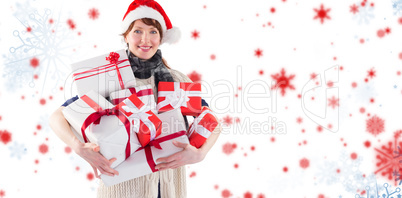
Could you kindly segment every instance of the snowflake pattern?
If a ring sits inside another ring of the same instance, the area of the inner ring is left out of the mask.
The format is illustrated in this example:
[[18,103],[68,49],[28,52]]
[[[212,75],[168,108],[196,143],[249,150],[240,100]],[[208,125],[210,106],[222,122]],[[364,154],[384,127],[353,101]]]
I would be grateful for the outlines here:
[[254,55],[258,58],[260,58],[262,55],[263,50],[262,52],[262,50],[258,48],[258,49],[255,50],[255,54]]
[[364,24],[369,24],[370,22],[370,20],[374,19],[374,6],[371,6],[367,3],[363,3],[365,4],[360,4],[360,6],[354,9],[358,9],[358,12],[355,13],[353,17],[354,21],[356,18],[358,22],[358,24],[366,23]]
[[294,75],[286,76],[285,74],[286,72],[284,68],[282,68],[280,73],[278,73],[270,76],[275,80],[275,85],[271,88],[273,89],[277,89],[278,87],[281,91],[281,95],[284,96],[286,92],[285,90],[287,89],[294,90],[295,88],[291,83],[290,81],[296,76]]
[[384,132],[384,120],[375,115],[374,116],[367,120],[366,121],[366,129],[367,131],[375,136],[383,132]]
[[339,99],[334,96],[331,97],[333,98],[328,99],[328,106],[332,107],[334,110],[338,105],[339,107]]
[[93,8],[89,10],[88,14],[90,19],[95,20],[99,18],[99,13],[98,9],[94,8]]
[[[66,60],[69,56],[62,52],[68,48],[64,44],[66,39],[71,38],[69,31],[65,31],[67,27],[59,22],[59,20],[55,21],[49,17],[52,15],[51,10],[47,9],[41,14],[28,4],[24,6],[17,4],[18,10],[14,13],[14,17],[24,26],[24,31],[14,30],[13,34],[22,43],[18,46],[9,48],[9,53],[2,56],[5,60],[3,77],[8,79],[4,81],[8,91],[14,91],[28,84],[31,87],[35,87],[34,76],[39,74],[42,75],[43,83],[42,91],[45,90],[44,85],[53,86],[51,89],[46,89],[53,91],[57,90],[57,85],[65,79],[65,75],[59,67],[63,65],[67,67]],[[31,27],[33,29],[29,33],[25,31],[27,27]],[[48,83],[49,80],[53,80],[57,82]],[[35,63],[32,65],[32,60]]]
[[394,15],[400,15],[398,16],[402,15],[402,0],[395,0],[392,2],[392,6],[394,11]]
[[331,9],[330,8],[326,9],[324,9],[324,5],[322,3],[319,10],[315,8],[314,7],[314,11],[315,11],[317,15],[313,18],[316,19],[318,19],[319,17],[321,24],[323,24],[325,19],[331,20],[329,19],[331,19],[329,15],[328,14],[328,13]]
[[[389,141],[386,145],[383,145],[379,148],[375,148],[376,153],[377,151],[376,157],[377,161],[376,166],[378,168],[375,172],[375,174],[379,173],[383,176],[387,176],[387,179],[392,181],[395,175],[395,171],[396,173],[397,171],[400,176],[402,172],[402,165],[400,162],[402,156],[400,155],[399,154],[399,150],[397,149],[402,147],[402,143],[399,139],[402,133],[402,130],[395,132],[393,141]],[[397,184],[397,180],[395,178],[395,185]]]
[[11,158],[15,157],[19,159],[20,160],[24,154],[25,155],[27,152],[27,151],[26,147],[22,144],[20,144],[16,142],[14,142],[14,144],[9,147],[10,152],[10,156]]
[[196,30],[195,30],[191,33],[191,37],[196,40],[196,39],[200,37],[200,32],[199,32]]
[[[394,198],[393,196],[391,197],[391,195],[397,195],[397,198],[401,198],[402,196],[399,192],[401,192],[401,190],[398,186],[393,192],[387,188],[391,187],[390,186],[388,183],[384,183],[382,187],[384,187],[381,189],[385,189],[386,192],[381,195],[378,193],[383,191],[385,190],[379,190],[377,185],[375,189],[374,188],[370,188],[370,186],[367,186],[366,189],[367,194],[366,197],[362,197],[358,194],[355,195],[355,198],[381,198],[379,197],[386,198]],[[376,193],[370,193],[370,191],[374,191]],[[397,193],[399,194],[394,194]]]
[[[326,160],[320,164],[319,168],[316,173],[317,183],[331,185],[341,183],[345,191],[353,193],[359,192],[363,192],[366,186],[372,187],[374,189],[377,183],[375,174],[366,175],[359,169],[363,159],[359,155],[356,159],[352,159],[350,155],[347,155],[344,150],[340,155],[338,160],[332,161]],[[383,189],[380,186],[379,189]]]
[[197,82],[202,80],[201,79],[202,75],[195,71],[191,72],[191,73],[187,75],[193,82]]
[[367,76],[371,78],[375,77],[376,75],[376,70],[375,72],[374,68],[372,68],[368,71],[367,72]]

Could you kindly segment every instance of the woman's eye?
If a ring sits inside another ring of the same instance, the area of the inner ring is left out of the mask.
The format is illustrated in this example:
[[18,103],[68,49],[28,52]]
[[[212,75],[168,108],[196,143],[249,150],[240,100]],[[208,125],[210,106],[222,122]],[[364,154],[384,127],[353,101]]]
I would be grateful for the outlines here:
[[141,31],[139,30],[135,30],[134,33],[141,33]]
[[152,34],[157,34],[159,32],[155,31],[151,31]]

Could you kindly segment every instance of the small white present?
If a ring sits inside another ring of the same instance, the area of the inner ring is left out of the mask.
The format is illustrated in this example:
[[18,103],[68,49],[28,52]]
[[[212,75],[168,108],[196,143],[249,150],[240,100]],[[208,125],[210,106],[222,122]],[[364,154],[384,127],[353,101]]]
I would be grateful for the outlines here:
[[96,92],[105,97],[109,97],[109,93],[119,90],[123,90],[129,87],[134,87],[136,84],[135,78],[129,61],[125,50],[123,49],[116,52],[111,52],[111,53],[99,56],[79,62],[75,63],[71,65],[73,73],[73,78],[76,84],[79,96],[81,96],[92,90]]

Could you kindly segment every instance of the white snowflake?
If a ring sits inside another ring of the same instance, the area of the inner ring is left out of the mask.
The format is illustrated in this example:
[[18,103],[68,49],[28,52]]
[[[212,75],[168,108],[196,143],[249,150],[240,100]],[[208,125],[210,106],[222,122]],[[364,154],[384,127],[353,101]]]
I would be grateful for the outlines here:
[[[375,187],[369,186],[366,187],[366,191],[368,192],[365,196],[361,196],[358,194],[355,195],[355,198],[381,198],[379,197],[386,198],[400,198],[402,197],[400,193],[401,191],[400,187],[396,187],[395,189],[390,185],[387,183],[382,184],[384,185],[376,185]],[[395,197],[393,196],[398,195]]]
[[371,103],[370,102],[370,98],[374,98],[379,95],[378,94],[374,83],[373,82],[370,82],[366,83],[362,83],[359,85],[354,89],[352,97],[355,97],[355,101],[357,102],[361,102],[367,104]]
[[392,4],[392,6],[394,10],[394,15],[402,15],[402,0],[394,0]]
[[365,24],[369,24],[370,20],[374,19],[374,13],[373,15],[374,9],[375,8],[367,3],[363,6],[359,6],[358,11],[354,16],[353,19],[357,19],[359,25],[363,23],[364,22]]
[[318,182],[321,184],[323,183],[327,185],[332,185],[339,182],[340,178],[340,174],[336,171],[339,169],[338,163],[334,161],[330,161],[326,160],[322,162],[321,163],[317,172],[316,177]]
[[360,156],[353,160],[344,150],[336,161],[325,161],[317,170],[316,176],[317,180],[320,184],[324,183],[328,185],[332,185],[340,182],[343,186],[345,191],[352,193],[361,192],[366,189],[367,185],[372,189],[378,188],[380,191],[382,188],[381,186],[377,187],[376,176],[374,174],[366,175],[360,171],[360,165],[363,160]]
[[11,159],[12,157],[16,157],[20,160],[22,156],[26,154],[27,152],[27,150],[25,146],[23,145],[25,144],[18,144],[17,142],[13,142],[15,143],[11,146],[9,148],[11,154],[10,155]]
[[[52,14],[52,10],[46,9],[41,13],[27,3],[26,5],[17,4],[17,8],[14,17],[23,25],[22,30],[14,30],[12,33],[20,42],[19,46],[14,46],[9,48],[9,53],[2,56],[5,60],[3,76],[7,79],[5,84],[8,91],[14,91],[18,88],[28,85],[31,87],[37,86],[33,80],[34,74],[40,74],[42,87],[42,92],[46,86],[51,86],[52,91],[58,90],[56,86],[65,79],[65,74],[60,67],[67,67],[66,62],[67,55],[65,52],[68,48],[65,41],[71,37],[71,31],[69,31],[66,24],[62,24],[60,17],[55,20],[51,19]],[[39,66],[34,68],[30,65],[30,61],[34,58],[39,59]],[[30,31],[26,30],[29,26]]]

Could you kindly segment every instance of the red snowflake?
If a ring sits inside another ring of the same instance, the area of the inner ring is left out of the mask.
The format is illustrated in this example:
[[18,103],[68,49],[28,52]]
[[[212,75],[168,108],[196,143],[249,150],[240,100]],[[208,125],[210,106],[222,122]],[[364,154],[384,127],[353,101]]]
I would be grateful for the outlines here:
[[286,92],[285,89],[289,89],[294,90],[295,88],[291,83],[290,81],[296,76],[294,75],[286,76],[285,74],[286,72],[284,68],[282,68],[280,72],[281,73],[278,73],[270,76],[276,81],[276,82],[272,89],[275,89],[280,88],[281,90],[281,95],[284,96]]
[[94,20],[98,18],[99,16],[99,11],[95,8],[93,8],[89,10],[88,14],[90,19]]
[[332,96],[332,98],[328,99],[328,104],[329,102],[328,106],[330,106],[334,109],[337,107],[335,106],[339,106],[339,99],[337,98],[334,97],[336,96]]
[[359,13],[358,7],[358,5],[357,7],[354,3],[351,7],[350,5],[350,12],[353,12],[351,13],[356,14],[358,11]]
[[296,120],[298,124],[301,124],[303,120],[301,117],[298,117]]
[[189,74],[186,75],[194,82],[196,82],[201,81],[201,77],[202,75],[195,71],[194,71]]
[[368,71],[366,72],[368,73],[367,76],[371,78],[372,78],[376,76],[376,70],[375,72],[374,68],[372,68]]
[[321,22],[322,25],[323,23],[325,18],[326,19],[331,19],[328,14],[328,13],[331,9],[330,8],[326,9],[325,10],[323,4],[321,4],[321,6],[319,10],[315,8],[314,7],[314,11],[318,14],[313,18],[315,19],[320,18]]
[[216,58],[216,56],[217,55],[214,54],[210,55],[210,59],[213,60],[217,59]]
[[200,37],[199,34],[201,33],[196,30],[195,30],[190,34],[192,34],[192,38],[196,39]]
[[232,154],[233,152],[237,147],[237,146],[234,142],[233,144],[228,142],[229,143],[225,143],[222,148],[223,149],[223,153],[227,154],[228,155]]
[[0,141],[4,144],[6,144],[12,141],[12,134],[10,133],[6,130],[2,131],[0,129]]
[[262,56],[262,52],[264,52],[260,49],[258,47],[255,51],[255,57],[256,55],[258,59],[259,58]]
[[43,154],[46,154],[47,153],[49,148],[48,147],[46,144],[41,144],[39,147],[39,152]]
[[257,198],[265,198],[265,195],[264,194],[261,194],[257,195]]
[[[375,174],[379,173],[380,172],[382,176],[387,176],[387,179],[391,181],[394,180],[396,186],[397,184],[397,180],[398,180],[402,179],[402,163],[400,163],[401,157],[402,157],[400,153],[402,147],[402,143],[399,139],[401,135],[402,131],[402,130],[400,130],[395,132],[393,142],[389,141],[386,145],[382,145],[381,148],[374,148],[377,153],[376,157],[377,161],[376,166],[378,168],[375,172]],[[399,178],[394,178],[393,180],[393,176],[399,176]]]
[[30,65],[34,68],[38,67],[39,65],[39,59],[38,59],[35,57],[33,57],[30,61]]
[[384,132],[384,120],[375,115],[374,116],[367,120],[366,121],[366,129],[367,131],[375,136],[383,132]]
[[318,75],[314,73],[311,73],[310,75],[310,79],[315,80]]
[[247,192],[244,194],[244,198],[252,198],[253,196],[251,192]]
[[224,198],[228,198],[233,195],[232,194],[229,190],[228,190],[226,189],[222,191],[222,197]]
[[233,122],[233,118],[231,116],[227,115],[228,116],[223,117],[223,123],[227,125],[231,125]]
[[299,163],[300,167],[304,169],[308,168],[310,164],[309,160],[305,158],[302,158]]
[[93,180],[94,178],[94,174],[91,172],[86,175],[86,176],[89,181]]
[[76,25],[72,19],[68,19],[67,22],[67,23],[70,28],[70,29],[74,30],[76,27]]
[[402,18],[401,16],[398,20],[399,24],[401,24],[402,26]]
[[385,29],[385,33],[390,34],[391,33],[391,29],[388,27],[386,28]]
[[1,198],[5,196],[5,191],[4,190],[0,190],[0,196]]
[[381,29],[377,31],[377,36],[380,38],[384,37],[385,33],[385,31]]

